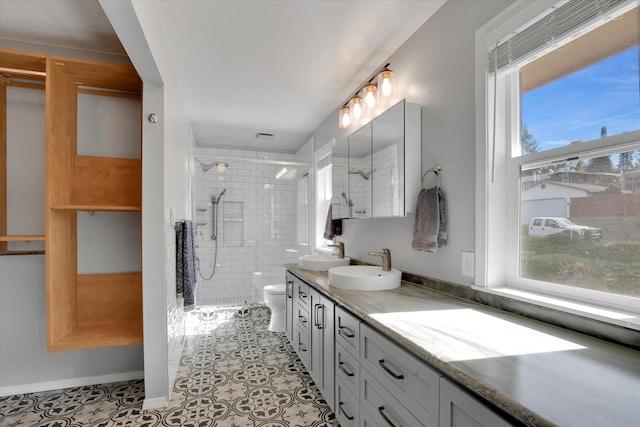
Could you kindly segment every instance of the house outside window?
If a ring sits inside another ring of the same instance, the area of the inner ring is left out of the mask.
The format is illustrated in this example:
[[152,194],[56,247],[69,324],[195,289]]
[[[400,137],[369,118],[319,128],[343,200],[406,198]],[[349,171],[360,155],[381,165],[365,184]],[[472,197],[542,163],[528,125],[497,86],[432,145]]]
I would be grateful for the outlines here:
[[548,9],[548,2],[519,2],[478,32],[476,48],[486,56],[478,61],[478,82],[486,113],[478,119],[479,179],[477,204],[482,211],[477,226],[479,263],[475,284],[487,288],[507,287],[605,306],[640,314],[640,185],[636,182],[640,173],[640,94],[638,66],[640,33],[637,1],[592,2],[568,0]]

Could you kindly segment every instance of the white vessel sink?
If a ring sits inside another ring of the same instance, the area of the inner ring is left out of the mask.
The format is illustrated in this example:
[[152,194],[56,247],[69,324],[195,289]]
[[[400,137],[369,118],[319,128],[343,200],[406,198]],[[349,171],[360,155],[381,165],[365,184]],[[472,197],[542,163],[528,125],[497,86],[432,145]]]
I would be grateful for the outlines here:
[[342,266],[348,266],[350,263],[350,258],[346,257],[341,259],[335,256],[322,254],[313,254],[309,255],[305,255],[298,258],[298,266],[303,269],[318,271],[327,271],[332,268]]
[[394,269],[390,271],[383,271],[381,266],[375,266],[351,265],[349,266],[335,267],[328,270],[329,280],[330,285],[340,288],[352,290],[371,291],[388,290],[398,288],[401,283],[401,271]]

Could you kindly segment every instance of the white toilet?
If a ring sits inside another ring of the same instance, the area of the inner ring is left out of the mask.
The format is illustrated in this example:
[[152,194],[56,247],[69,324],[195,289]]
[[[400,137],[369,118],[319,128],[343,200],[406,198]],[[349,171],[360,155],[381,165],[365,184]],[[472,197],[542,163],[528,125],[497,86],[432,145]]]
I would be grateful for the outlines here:
[[285,290],[286,286],[283,284],[276,284],[274,285],[268,285],[264,287],[263,294],[264,302],[271,311],[271,316],[268,330],[272,332],[285,332],[286,318],[286,305]]

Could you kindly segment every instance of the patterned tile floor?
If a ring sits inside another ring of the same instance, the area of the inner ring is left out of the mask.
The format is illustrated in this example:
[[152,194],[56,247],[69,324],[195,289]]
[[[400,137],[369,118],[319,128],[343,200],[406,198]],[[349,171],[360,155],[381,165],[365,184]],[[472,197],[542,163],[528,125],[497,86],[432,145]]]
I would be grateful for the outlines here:
[[337,422],[286,338],[283,334],[267,332],[270,312],[265,306],[237,308],[202,307],[193,313],[169,408],[162,410],[143,411],[144,387],[142,380],[81,387],[0,398],[0,426],[54,426],[58,427],[95,426],[191,426],[195,427],[224,426],[236,427],[245,426],[275,427],[286,426],[338,426]]

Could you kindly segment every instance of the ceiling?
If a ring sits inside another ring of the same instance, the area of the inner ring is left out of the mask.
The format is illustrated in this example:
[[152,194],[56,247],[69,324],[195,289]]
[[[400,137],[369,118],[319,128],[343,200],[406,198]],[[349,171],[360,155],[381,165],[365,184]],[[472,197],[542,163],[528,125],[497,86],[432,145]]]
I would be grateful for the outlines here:
[[[340,106],[407,39],[443,4],[445,0],[269,0],[162,0],[157,2],[166,30],[168,42],[197,144],[291,152],[298,148],[324,120]],[[0,38],[63,47],[120,54],[124,51],[96,0],[0,0]],[[275,134],[272,140],[257,140],[256,133]]]

